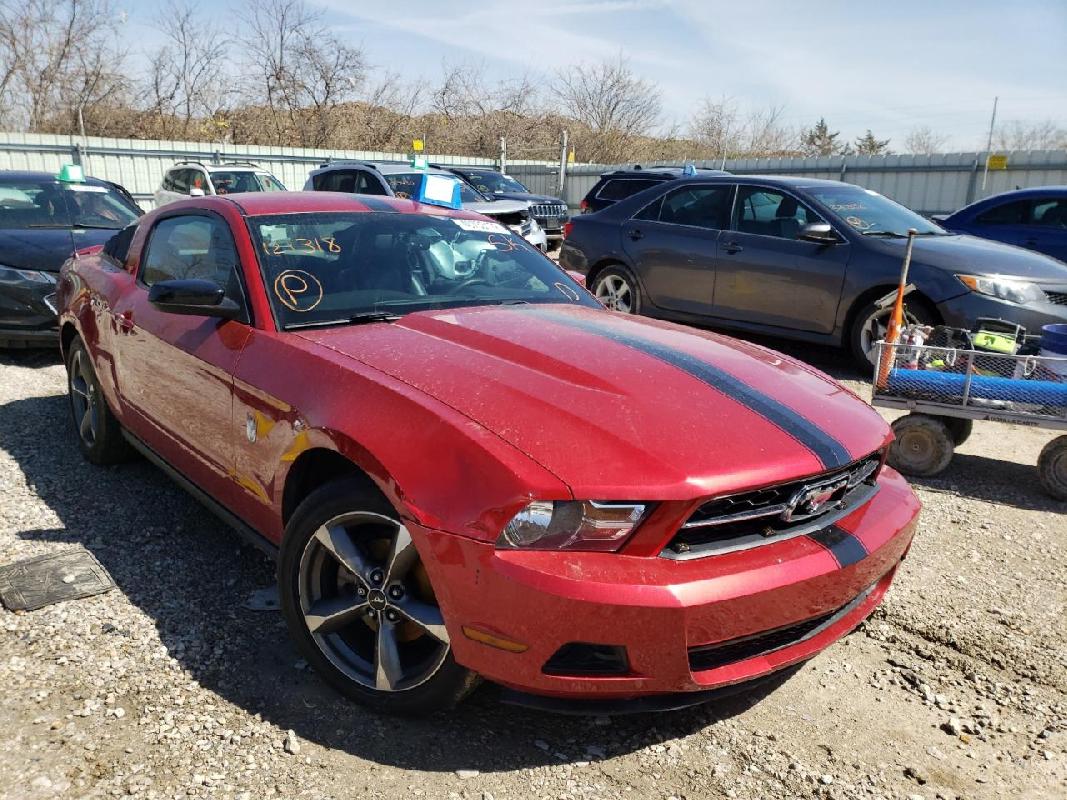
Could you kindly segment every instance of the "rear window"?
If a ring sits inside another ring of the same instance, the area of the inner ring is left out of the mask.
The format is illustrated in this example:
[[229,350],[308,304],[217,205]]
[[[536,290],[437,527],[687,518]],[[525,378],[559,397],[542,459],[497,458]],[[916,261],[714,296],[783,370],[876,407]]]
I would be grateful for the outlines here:
[[1022,224],[1026,222],[1029,215],[1030,200],[1019,200],[993,207],[979,215],[976,219],[977,223],[992,225]]
[[636,193],[657,185],[660,181],[649,179],[623,178],[625,179],[608,179],[595,196],[599,199],[618,201],[629,197]]

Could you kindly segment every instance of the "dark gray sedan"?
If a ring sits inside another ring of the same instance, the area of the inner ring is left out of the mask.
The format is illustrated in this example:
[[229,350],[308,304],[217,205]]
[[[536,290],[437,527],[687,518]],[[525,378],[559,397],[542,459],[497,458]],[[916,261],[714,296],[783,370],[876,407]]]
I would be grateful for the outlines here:
[[889,311],[875,302],[896,288],[909,229],[918,230],[909,280],[915,287],[906,304],[913,321],[970,327],[978,317],[995,317],[1019,323],[1036,333],[1043,324],[1067,322],[1067,264],[1014,246],[949,232],[878,193],[846,183],[798,178],[727,176],[676,180],[645,190],[602,211],[573,218],[560,253],[562,267],[587,273],[587,286],[609,309],[848,347],[864,365],[873,361],[872,343],[882,336]]

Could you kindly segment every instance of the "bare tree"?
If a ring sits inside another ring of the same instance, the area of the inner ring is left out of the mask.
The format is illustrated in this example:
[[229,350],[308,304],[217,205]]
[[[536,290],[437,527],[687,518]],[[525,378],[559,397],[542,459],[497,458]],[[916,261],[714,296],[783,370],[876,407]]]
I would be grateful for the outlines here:
[[943,152],[948,141],[947,137],[934,131],[928,126],[921,126],[911,130],[904,139],[904,148],[906,153],[913,154],[928,155]]
[[120,20],[109,0],[0,0],[0,42],[4,46],[0,59],[0,86],[8,119],[17,118],[31,130],[53,129],[77,130],[84,111],[89,105],[113,103],[124,97],[128,82],[124,75],[124,53],[119,50],[117,30]]
[[228,39],[199,15],[195,5],[180,5],[159,15],[158,28],[164,35],[165,43],[152,57],[145,89],[149,100],[149,110],[157,117],[161,136],[169,136],[172,132],[186,138],[198,118],[213,118],[222,110],[231,91],[229,87],[232,79],[225,69]]
[[367,68],[362,51],[349,45],[323,23],[321,13],[309,9],[303,0],[249,0],[245,15],[250,34],[241,40],[247,51],[249,78],[246,84],[246,101],[265,106],[270,113],[276,143],[318,147],[328,144],[338,120],[337,111],[340,105],[355,98],[366,77]]
[[997,128],[994,137],[994,148],[1001,150],[1040,150],[1067,149],[1067,128],[1050,119],[1036,122],[1027,122],[1016,120],[1006,122]]
[[660,92],[655,85],[635,75],[624,58],[620,56],[616,59],[593,64],[583,64],[558,72],[549,88],[565,115],[587,126],[597,136],[592,144],[599,152],[590,153],[590,157],[610,160],[620,157],[625,151],[625,140],[649,133],[659,121],[661,110]]
[[733,155],[739,155],[742,126],[738,109],[733,99],[724,95],[718,100],[714,101],[709,98],[704,98],[698,110],[690,122],[690,134],[708,150],[712,156],[724,158]]

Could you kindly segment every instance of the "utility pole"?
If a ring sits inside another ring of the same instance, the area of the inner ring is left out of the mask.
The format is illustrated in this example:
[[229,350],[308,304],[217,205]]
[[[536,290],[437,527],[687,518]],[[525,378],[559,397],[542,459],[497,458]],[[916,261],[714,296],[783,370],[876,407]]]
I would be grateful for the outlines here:
[[995,97],[988,136],[984,171],[983,172],[982,187],[983,192],[985,190],[989,168],[989,158],[991,154],[992,140],[994,133],[995,122],[999,97]]
[[568,144],[568,131],[563,129],[561,137],[561,145],[560,162],[558,178],[558,191],[561,196],[563,193],[567,166]]
[[506,174],[507,152],[506,136],[500,136],[500,149],[499,168],[501,173]]

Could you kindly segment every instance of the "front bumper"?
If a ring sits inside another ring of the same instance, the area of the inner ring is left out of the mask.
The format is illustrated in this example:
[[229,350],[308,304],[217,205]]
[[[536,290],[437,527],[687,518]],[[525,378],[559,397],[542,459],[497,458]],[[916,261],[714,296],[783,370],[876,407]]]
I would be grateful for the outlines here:
[[52,347],[58,343],[57,313],[54,284],[28,281],[0,283],[0,346],[11,347]]
[[[486,678],[518,692],[559,698],[608,700],[695,693],[752,680],[810,658],[854,628],[880,603],[911,541],[920,505],[903,478],[887,467],[879,479],[880,490],[868,504],[837,523],[862,543],[867,556],[842,568],[831,551],[805,536],[742,551],[681,562],[663,558],[604,553],[498,550],[490,543],[411,526],[441,604],[457,661]],[[784,645],[708,669],[691,669],[692,651],[702,646],[744,639],[824,616],[831,621]],[[569,642],[624,647],[629,667],[621,674],[600,677],[578,674],[546,674],[542,667]],[[527,646],[524,652],[508,652],[468,638],[464,626]],[[678,699],[663,697],[670,707],[678,707]]]
[[1051,303],[1037,303],[1024,306],[974,292],[969,292],[936,305],[946,326],[971,329],[976,319],[983,317],[1004,319],[1024,326],[1029,334],[1040,334],[1042,326],[1050,324],[1067,323],[1067,305],[1059,305]]

